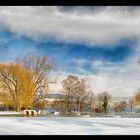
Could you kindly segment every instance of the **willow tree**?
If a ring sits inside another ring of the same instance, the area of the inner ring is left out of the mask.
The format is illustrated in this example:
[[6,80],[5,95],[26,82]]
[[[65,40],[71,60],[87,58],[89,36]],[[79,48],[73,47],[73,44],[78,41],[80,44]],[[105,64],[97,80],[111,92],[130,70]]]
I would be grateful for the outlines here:
[[[1,87],[3,90],[3,92],[2,92],[5,99],[5,103],[10,105],[15,106],[17,112],[19,112],[21,107],[24,106],[24,98],[28,96],[26,95],[29,94],[30,98],[34,99],[33,98],[31,90],[32,90],[31,87],[25,87],[26,83],[29,83],[29,82],[28,78],[32,76],[33,74],[32,72],[27,70],[26,68],[19,64],[13,63],[9,63],[11,64],[0,64],[0,77]],[[29,101],[30,103],[29,99],[28,97],[28,103]],[[30,84],[31,84],[31,80],[30,79]],[[28,91],[28,92],[25,91],[29,90]]]
[[17,63],[21,63],[26,69],[33,72],[34,74],[32,78],[33,78],[33,94],[36,95],[33,102],[34,104],[38,102],[42,99],[44,99],[44,97],[46,94],[48,87],[48,80],[47,78],[48,72],[54,68],[54,60],[50,59],[46,56],[39,57],[32,55],[29,55],[25,56],[25,57],[21,59],[17,59],[16,61]]
[[24,70],[22,73],[21,79],[22,85],[22,100],[21,104],[22,102],[22,107],[26,109],[29,109],[33,107],[33,103],[36,96],[35,91],[34,93],[35,88],[33,79],[34,75],[35,75],[33,71],[27,70],[25,67]]
[[4,91],[0,93],[4,98],[5,103],[11,105],[15,106],[16,110],[16,111],[20,111],[21,107],[25,107],[23,108],[29,109],[33,107],[33,105],[41,99],[43,94],[41,94],[46,92],[48,83],[47,82],[47,75],[48,71],[52,69],[53,65],[53,62],[48,60],[48,58],[44,56],[42,57],[36,57],[26,56],[25,58],[19,61],[19,59],[14,63],[12,63],[0,64],[0,79],[1,91]]

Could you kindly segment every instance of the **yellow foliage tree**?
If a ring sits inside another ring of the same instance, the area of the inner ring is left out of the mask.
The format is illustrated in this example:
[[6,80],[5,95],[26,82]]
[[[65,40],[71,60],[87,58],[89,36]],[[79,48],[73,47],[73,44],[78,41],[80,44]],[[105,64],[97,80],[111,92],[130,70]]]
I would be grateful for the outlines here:
[[9,64],[0,64],[0,74],[1,88],[3,88],[3,93],[6,106],[7,105],[12,105],[16,107],[16,111],[19,112],[21,107],[29,108],[32,104],[34,98],[33,91],[34,90],[33,77],[34,73],[33,72],[26,69],[26,68],[19,64],[13,63]]
[[53,66],[53,62],[49,60],[46,56],[40,57],[34,57],[30,56],[32,57],[26,57],[22,60],[15,63],[10,63],[0,64],[0,87],[2,92],[0,92],[0,97],[4,104],[8,106],[9,105],[13,106],[15,107],[17,112],[19,112],[21,108],[22,107],[26,109],[29,109],[33,107],[33,105],[40,101],[40,100],[43,96],[42,92],[47,92],[42,90],[46,90],[48,84],[46,78],[47,80],[46,74],[47,74],[49,70],[51,70]]
[[140,107],[140,93],[138,93],[135,97],[135,101],[136,105],[139,105]]

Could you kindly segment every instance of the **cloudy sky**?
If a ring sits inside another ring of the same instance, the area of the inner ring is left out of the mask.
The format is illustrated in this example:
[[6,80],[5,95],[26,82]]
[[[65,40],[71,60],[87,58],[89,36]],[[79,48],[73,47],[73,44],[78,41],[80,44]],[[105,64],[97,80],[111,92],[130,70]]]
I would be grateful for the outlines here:
[[140,56],[140,7],[138,6],[123,7],[123,6],[118,7],[102,6],[62,6],[56,7],[48,6],[38,6],[30,7],[24,6],[12,7],[2,6],[0,9],[0,61],[5,62],[14,61],[18,57],[22,57],[29,53],[33,53],[36,55],[47,55],[56,61],[56,70],[51,73],[50,76],[57,77],[60,81],[65,78],[69,74],[73,74],[86,79],[91,89],[96,93],[106,91],[113,96],[133,96],[140,88],[140,67],[137,62],[137,61]]

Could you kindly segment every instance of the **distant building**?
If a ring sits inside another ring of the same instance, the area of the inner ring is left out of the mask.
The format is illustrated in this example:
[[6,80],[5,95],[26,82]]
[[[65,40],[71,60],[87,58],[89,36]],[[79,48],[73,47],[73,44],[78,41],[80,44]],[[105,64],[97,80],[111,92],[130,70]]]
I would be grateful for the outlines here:
[[59,82],[58,81],[56,77],[55,80],[49,82],[48,85],[48,90],[46,96],[46,100],[51,102],[57,99],[59,99],[59,98],[64,96],[63,92],[63,88],[61,83]]
[[[56,77],[55,79],[48,82],[48,87],[47,92],[46,94],[44,90],[43,94],[45,95],[46,99],[44,99],[48,101],[51,102],[57,99],[59,100],[59,96],[60,97],[64,96],[63,92],[63,88],[61,83],[59,82],[58,81]],[[0,93],[0,107],[3,106],[4,102],[4,95],[3,97],[5,89],[2,89],[1,87],[0,91],[1,95]]]

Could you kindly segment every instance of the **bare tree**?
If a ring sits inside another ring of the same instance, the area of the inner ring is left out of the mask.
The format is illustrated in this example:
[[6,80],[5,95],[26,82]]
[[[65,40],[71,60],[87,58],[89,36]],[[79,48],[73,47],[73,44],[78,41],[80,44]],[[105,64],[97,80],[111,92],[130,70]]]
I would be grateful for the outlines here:
[[120,104],[122,113],[123,112],[125,112],[125,111],[128,106],[128,105],[127,101],[121,101]]
[[54,109],[55,108],[61,112],[64,112],[65,110],[65,105],[66,99],[65,101],[64,97],[59,97],[53,101],[51,105]]
[[71,75],[69,75],[63,82],[64,92],[66,96],[67,108],[68,112],[72,111],[73,104],[76,104],[77,108],[78,111],[82,111],[83,106],[85,101],[90,93],[91,92],[87,89],[89,88],[87,87],[84,79],[78,79],[78,77]]
[[135,101],[134,102],[134,98],[133,98],[129,100],[129,102],[131,113],[132,114]]
[[115,102],[114,105],[114,111],[117,112],[121,112],[121,106],[119,102]]
[[72,111],[71,102],[72,104],[73,94],[75,93],[73,93],[75,85],[77,84],[78,78],[74,76],[70,75],[64,80],[63,80],[62,84],[63,84],[64,91],[66,104],[67,111],[70,112]]
[[87,103],[89,107],[91,113],[92,112],[93,112],[96,101],[96,97],[94,93],[91,91],[87,99]]

